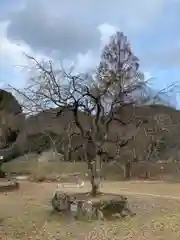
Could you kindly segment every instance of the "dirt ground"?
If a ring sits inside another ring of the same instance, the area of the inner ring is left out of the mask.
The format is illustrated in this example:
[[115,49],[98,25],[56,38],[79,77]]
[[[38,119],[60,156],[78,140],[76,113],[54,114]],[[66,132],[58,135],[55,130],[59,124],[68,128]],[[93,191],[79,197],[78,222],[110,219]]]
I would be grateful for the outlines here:
[[[41,183],[21,182],[20,190],[13,192],[5,193],[0,193],[0,239],[5,240],[24,240],[28,239],[39,240],[77,240],[102,240],[115,239],[124,240],[169,240],[180,239],[180,184],[171,184],[159,182],[103,182],[101,191],[109,193],[125,194],[129,199],[131,209],[137,213],[135,217],[124,220],[112,221],[105,221],[85,222],[71,221],[67,219],[62,220],[58,215],[52,215],[52,210],[50,201],[53,194],[57,187],[62,188],[55,183]],[[90,188],[87,182],[83,188],[78,188],[71,185],[64,186],[64,190],[73,192],[86,191]]]

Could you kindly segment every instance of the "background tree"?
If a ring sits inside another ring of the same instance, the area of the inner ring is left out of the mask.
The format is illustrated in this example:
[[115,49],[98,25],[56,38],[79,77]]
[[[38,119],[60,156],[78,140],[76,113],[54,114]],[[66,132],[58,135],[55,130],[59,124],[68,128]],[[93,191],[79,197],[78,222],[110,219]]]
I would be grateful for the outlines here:
[[156,162],[163,159],[162,158],[162,157],[167,149],[167,145],[169,145],[167,141],[169,139],[172,137],[173,127],[172,120],[171,122],[171,117],[165,114],[161,114],[159,113],[154,116],[150,117],[152,118],[149,122],[151,121],[151,126],[147,128],[148,127],[144,127],[144,131],[147,138],[147,147],[145,156],[146,170],[145,177],[149,179],[150,175],[149,169],[148,167],[149,163]]
[[[149,99],[149,96],[146,91],[146,82],[144,81],[144,77],[142,73],[139,69],[139,59],[134,55],[132,51],[129,43],[126,36],[121,32],[116,32],[110,39],[109,43],[105,46],[102,52],[101,57],[100,63],[98,67],[97,74],[98,85],[100,89],[107,89],[106,93],[103,100],[106,107],[111,102],[114,95],[117,95],[119,99],[118,108],[119,114],[121,114],[121,118],[123,118],[124,112],[124,108],[130,105],[132,106],[147,103]],[[125,164],[126,179],[130,175],[131,163],[130,158]],[[138,116],[134,116],[134,121],[135,121]],[[128,120],[132,123],[132,118]]]
[[[137,95],[137,91],[140,93],[144,88],[145,83],[143,74],[139,70],[139,59],[134,55],[132,51],[129,43],[126,36],[121,32],[116,32],[110,39],[109,43],[103,48],[101,56],[100,63],[97,70],[97,78],[99,87],[102,89],[104,88],[109,90],[105,96],[108,101],[110,100],[108,94],[119,94],[119,99],[121,99],[122,103],[130,101]],[[138,96],[138,100],[144,102],[144,99],[141,99],[139,94]],[[137,98],[136,101],[137,102]]]

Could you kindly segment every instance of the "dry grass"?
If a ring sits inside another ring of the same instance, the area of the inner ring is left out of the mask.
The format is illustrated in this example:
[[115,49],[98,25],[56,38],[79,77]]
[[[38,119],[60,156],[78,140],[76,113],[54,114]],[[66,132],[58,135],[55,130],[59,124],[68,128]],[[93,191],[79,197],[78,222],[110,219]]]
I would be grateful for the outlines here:
[[46,175],[50,173],[68,173],[79,172],[77,171],[83,172],[83,173],[87,171],[87,165],[84,163],[69,163],[60,161],[42,162],[40,163],[35,160],[37,159],[31,159],[27,161],[23,160],[16,160],[6,163],[3,164],[3,168],[6,172],[10,172],[19,174],[26,173],[33,174],[38,173]]
[[[82,177],[84,177],[84,173],[88,171],[86,163],[80,162],[73,163],[60,161],[42,162],[41,163],[37,162],[36,157],[26,160],[22,157],[7,163],[3,164],[3,170],[8,173],[12,174],[12,173],[20,175],[23,174],[29,174],[38,178],[48,177],[55,176],[65,174],[71,174],[75,172],[78,173]],[[170,163],[158,163],[149,165],[150,176],[152,180],[156,180],[175,181],[180,181],[180,173],[178,168],[176,164]],[[115,165],[105,163],[107,164],[103,164],[102,173],[103,177],[108,180],[118,181],[123,179],[123,169]],[[145,174],[146,168],[145,164],[135,164],[135,162],[132,166],[132,178],[135,179],[142,178]],[[161,169],[163,166],[163,172]]]
[[[58,161],[45,162],[41,163],[37,162],[36,159],[31,159],[27,161],[23,160],[14,160],[10,162],[6,163],[3,164],[3,170],[8,173],[11,174],[15,174],[19,175],[24,174],[29,174],[36,177],[37,178],[41,178],[50,176],[63,175],[65,174],[80,173],[79,175],[82,177],[85,177],[85,173],[88,172],[87,164],[82,162],[78,162],[74,163]],[[103,176],[109,179],[118,180],[122,180],[123,176],[123,172],[122,169],[118,169],[114,164],[114,166],[110,166],[106,164],[104,164],[103,169]]]
[[[0,233],[1,239],[14,240],[37,239],[41,240],[56,239],[66,240],[71,239],[75,240],[94,239],[116,239],[127,240],[131,239],[136,240],[169,240],[180,239],[180,200],[171,199],[171,195],[176,196],[180,198],[180,186],[177,184],[169,184],[159,183],[155,184],[143,183],[123,183],[107,182],[103,184],[103,191],[117,193],[121,193],[121,191],[133,191],[134,195],[129,196],[131,208],[137,213],[137,216],[125,220],[104,222],[81,222],[71,221],[67,219],[62,220],[56,215],[52,215],[50,199],[57,185],[54,183],[38,183],[23,182],[18,192],[11,192],[5,195],[1,193],[0,200]],[[169,199],[164,199],[160,197],[140,196],[134,193],[140,192],[145,193],[169,195]],[[87,191],[88,186],[87,184],[81,191]],[[77,191],[76,187],[67,190],[70,191]]]
[[[169,240],[180,239],[180,184],[149,182],[114,182],[107,181],[103,183],[103,191],[107,193],[120,194],[129,194],[129,200],[132,211],[136,212],[138,216],[119,221],[109,221],[83,222],[71,221],[67,219],[62,220],[59,216],[53,215],[50,201],[51,197],[57,186],[57,183],[35,183],[25,182],[21,183],[20,190],[15,192],[10,192],[7,194],[0,193],[0,235],[2,240],[37,239],[41,240],[56,239],[66,240],[71,239],[75,240],[96,239],[110,239],[117,240],[115,239],[127,240],[131,239],[136,240]],[[87,166],[82,163],[71,164],[63,162],[37,163],[34,159],[27,161],[15,161],[4,164],[4,170],[8,172],[18,174],[27,173],[41,177],[47,175],[79,172],[83,175],[87,170]],[[119,169],[111,169],[105,165],[104,174],[111,175],[117,180],[120,176]],[[72,188],[71,183],[66,191],[77,192],[77,188]],[[78,189],[78,191],[85,191],[89,190],[89,186],[87,182],[84,188]]]

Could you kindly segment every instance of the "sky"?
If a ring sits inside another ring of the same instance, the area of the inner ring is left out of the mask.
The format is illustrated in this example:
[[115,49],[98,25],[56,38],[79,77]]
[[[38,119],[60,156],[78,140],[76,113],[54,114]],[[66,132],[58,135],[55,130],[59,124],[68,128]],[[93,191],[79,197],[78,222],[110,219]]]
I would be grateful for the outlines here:
[[[132,48],[133,52],[140,60],[140,69],[144,72],[147,79],[153,77],[153,80],[149,82],[153,88],[159,90],[175,82],[179,81],[180,86],[180,32],[179,28],[180,22],[180,0],[97,0],[12,0],[0,0],[0,87],[5,87],[10,84],[16,87],[22,87],[25,83],[26,75],[24,66],[28,64],[27,60],[23,54],[26,53],[40,59],[51,59],[69,64],[74,62],[79,71],[87,71],[95,67],[99,60],[101,50],[108,40],[110,36],[118,30],[123,32],[127,36]],[[180,107],[180,98],[178,93],[170,95],[171,97]]]

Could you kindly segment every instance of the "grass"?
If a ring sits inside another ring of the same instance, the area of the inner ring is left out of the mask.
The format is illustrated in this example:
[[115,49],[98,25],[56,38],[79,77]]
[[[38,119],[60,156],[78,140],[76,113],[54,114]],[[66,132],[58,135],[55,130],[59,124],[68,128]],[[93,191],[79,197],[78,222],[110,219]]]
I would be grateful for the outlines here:
[[[147,196],[141,196],[134,194],[137,192],[156,194],[162,187],[163,189],[159,194],[164,194],[169,195],[173,192],[169,190],[172,188],[175,195],[180,197],[180,188],[178,184],[167,184],[159,183],[155,184],[141,183],[127,183],[107,182],[103,184],[103,191],[120,193],[122,188],[135,193],[129,196],[130,208],[138,214],[134,217],[125,220],[111,221],[79,222],[66,219],[63,220],[57,215],[52,214],[50,200],[53,193],[57,187],[55,183],[34,183],[26,182],[22,183],[19,191],[7,193],[6,195],[1,193],[0,200],[0,233],[1,239],[16,240],[36,239],[43,240],[57,239],[66,240],[102,239],[151,240],[159,240],[180,239],[180,205],[178,200],[170,199],[166,199]],[[87,191],[89,186],[87,185],[81,191]],[[77,191],[75,188],[67,190],[72,192]]]
[[82,173],[87,172],[87,165],[83,163],[75,163],[57,162],[58,161],[52,162],[44,162],[39,163],[35,160],[33,159],[29,161],[20,160],[22,161],[17,160],[11,161],[13,162],[4,163],[2,168],[5,172],[19,174],[29,174],[33,175],[34,174],[38,174],[47,176],[48,174],[52,174],[52,173],[56,174],[69,173],[80,172]]
[[[40,163],[35,160],[37,159],[32,159],[27,161],[25,160],[16,160],[9,162],[3,164],[2,169],[9,174],[15,174],[19,175],[26,174],[34,175],[38,178],[40,178],[44,176],[63,174],[80,173],[80,177],[84,177],[85,173],[88,172],[87,165],[86,163],[80,162],[73,163],[67,162],[58,161],[50,162],[46,162]],[[109,179],[117,180],[121,180],[123,177],[123,172],[115,166],[110,166],[104,163],[102,171],[103,172],[103,176]]]
[[[3,163],[3,170],[10,174],[18,174],[16,175],[27,174],[34,175],[40,178],[47,177],[48,175],[52,176],[53,175],[59,175],[73,173],[75,172],[80,174],[84,178],[84,173],[88,171],[86,163],[80,162],[72,163],[68,162],[58,161],[45,162],[41,163],[37,162],[37,156],[33,158],[32,156],[27,160],[21,157],[17,159],[7,163]],[[168,163],[166,164],[152,164],[149,166],[150,174],[151,179],[156,180],[162,180],[174,182],[180,181],[180,176],[179,171],[176,164],[172,163]],[[116,181],[123,180],[123,172],[122,168],[116,166],[116,165],[104,163],[102,168],[102,172],[103,178]],[[135,179],[143,177],[147,167],[142,164],[138,164],[134,163],[132,169],[132,178]],[[163,171],[160,169],[163,165]]]

